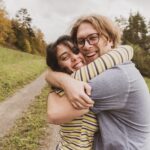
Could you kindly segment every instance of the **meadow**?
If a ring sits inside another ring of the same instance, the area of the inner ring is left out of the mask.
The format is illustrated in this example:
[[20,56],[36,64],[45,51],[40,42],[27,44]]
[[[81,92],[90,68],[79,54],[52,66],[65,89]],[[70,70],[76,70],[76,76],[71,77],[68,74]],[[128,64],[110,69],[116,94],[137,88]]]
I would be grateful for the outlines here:
[[45,58],[40,56],[34,55],[28,53],[22,52],[19,51],[6,48],[0,47],[0,101],[2,101],[6,99],[6,98],[10,96],[20,88],[27,84],[34,79],[39,75],[46,69]]
[[29,107],[26,112],[24,112],[22,117],[20,119],[16,120],[14,127],[11,129],[10,133],[0,139],[0,150],[43,150],[43,146],[44,148],[46,145],[47,139],[50,133],[48,127],[47,116],[46,111],[47,103],[46,99],[50,89],[48,88],[50,87],[47,87],[43,89],[41,95],[37,96],[34,101]]

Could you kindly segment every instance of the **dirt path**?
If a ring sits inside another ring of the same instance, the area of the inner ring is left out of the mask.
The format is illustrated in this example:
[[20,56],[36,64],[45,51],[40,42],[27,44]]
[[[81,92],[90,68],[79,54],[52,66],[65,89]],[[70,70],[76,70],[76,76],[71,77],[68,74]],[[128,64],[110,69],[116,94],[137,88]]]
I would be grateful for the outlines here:
[[27,85],[22,89],[17,92],[11,97],[5,100],[4,102],[0,103],[0,137],[2,137],[11,129],[14,124],[15,120],[21,117],[22,113],[26,110],[30,103],[34,100],[35,96],[39,95],[42,89],[46,84],[44,77],[45,77],[45,73],[44,73],[41,75],[35,80],[31,83]]
[[38,150],[56,150],[56,147],[60,139],[59,133],[60,127],[59,125],[55,125],[49,124],[49,126],[46,130],[47,134],[45,139],[42,139],[42,141],[40,141],[40,146]]
[[59,134],[60,126],[56,125],[50,125],[50,134],[51,132],[50,140],[49,149],[47,150],[55,150],[56,146],[57,145],[59,140],[60,140]]

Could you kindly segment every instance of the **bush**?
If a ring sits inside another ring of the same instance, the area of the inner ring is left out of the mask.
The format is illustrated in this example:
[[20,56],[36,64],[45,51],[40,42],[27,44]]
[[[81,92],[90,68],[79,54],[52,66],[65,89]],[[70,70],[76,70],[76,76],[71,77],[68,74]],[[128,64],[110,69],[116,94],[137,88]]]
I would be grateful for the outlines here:
[[145,51],[140,47],[136,45],[132,45],[132,46],[134,50],[134,54],[133,61],[136,65],[136,67],[140,70],[141,74],[145,76],[150,77],[150,53],[149,53],[146,51]]

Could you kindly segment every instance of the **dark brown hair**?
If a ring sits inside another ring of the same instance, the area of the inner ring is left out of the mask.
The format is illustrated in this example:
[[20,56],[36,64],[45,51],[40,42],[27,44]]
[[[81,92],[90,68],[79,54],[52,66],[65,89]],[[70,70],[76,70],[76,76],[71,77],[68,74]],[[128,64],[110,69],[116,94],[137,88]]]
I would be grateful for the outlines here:
[[68,47],[69,48],[74,52],[72,53],[78,53],[79,51],[75,46],[74,48],[73,42],[71,36],[67,35],[63,35],[59,37],[54,43],[50,43],[47,47],[46,52],[47,56],[46,54],[46,62],[47,64],[52,70],[57,71],[63,71],[58,63],[57,56],[57,46],[61,44]]

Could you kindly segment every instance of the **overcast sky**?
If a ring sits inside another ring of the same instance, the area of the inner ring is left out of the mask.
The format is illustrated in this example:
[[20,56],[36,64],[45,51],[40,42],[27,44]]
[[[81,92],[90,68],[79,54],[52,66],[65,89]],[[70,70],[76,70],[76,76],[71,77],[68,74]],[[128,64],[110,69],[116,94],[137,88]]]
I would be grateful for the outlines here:
[[46,42],[48,43],[54,40],[60,35],[68,32],[68,30],[72,22],[79,16],[85,14],[94,13],[98,13],[112,18],[122,15],[120,16],[128,17],[130,12],[134,12],[139,11],[146,19],[150,20],[150,1],[148,0],[3,0],[7,11],[10,17],[14,17],[17,11],[21,8],[27,8],[28,11],[32,19],[32,25],[37,27],[41,29],[44,34]]

